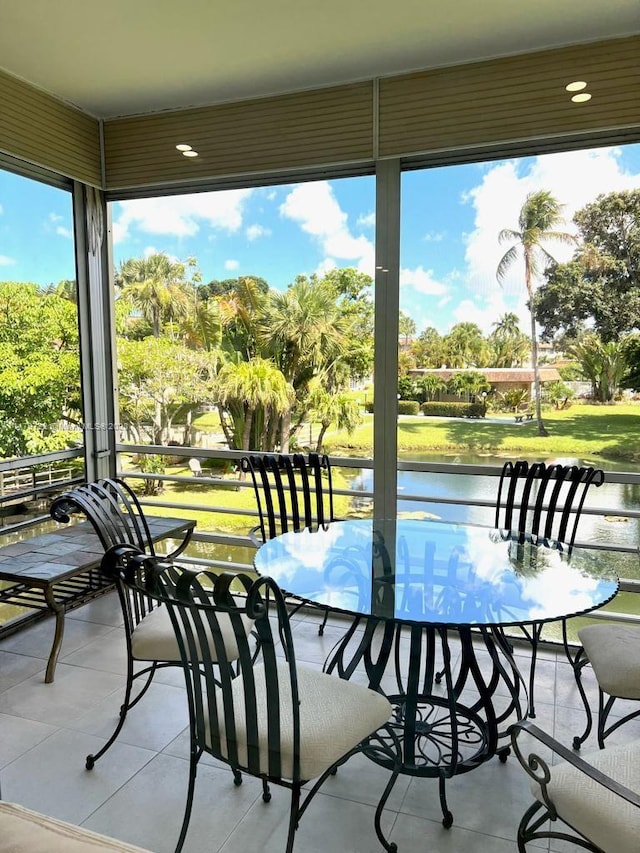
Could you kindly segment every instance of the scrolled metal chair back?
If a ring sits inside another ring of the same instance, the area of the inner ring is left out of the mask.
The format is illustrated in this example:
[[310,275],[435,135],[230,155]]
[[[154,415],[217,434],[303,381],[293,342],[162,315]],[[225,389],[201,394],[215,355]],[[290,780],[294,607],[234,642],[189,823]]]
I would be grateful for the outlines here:
[[69,523],[71,514],[84,514],[95,530],[105,551],[119,543],[128,543],[136,546],[151,554],[155,553],[151,534],[143,510],[137,497],[127,483],[122,480],[105,478],[79,486],[60,495],[51,503],[50,514],[55,520],[64,523]]
[[273,538],[281,533],[299,530],[306,527],[316,527],[334,520],[333,494],[331,468],[329,457],[311,452],[306,458],[303,454],[282,455],[278,454],[251,455],[243,457],[240,464],[243,472],[251,474],[260,518],[259,530],[263,542]]
[[547,465],[541,462],[529,464],[526,460],[506,461],[501,473],[496,504],[495,527],[523,541],[528,538],[535,543],[552,543],[565,546],[570,552],[573,547],[578,525],[588,490],[592,485],[598,487],[604,483],[604,471],[591,467],[567,466],[559,464]]
[[[300,781],[300,727],[297,673],[291,630],[283,595],[272,579],[264,576],[256,580],[244,574],[195,572],[144,554],[132,546],[119,546],[107,552],[103,560],[103,571],[138,592],[151,596],[168,609],[179,646],[186,683],[190,718],[192,751],[205,750],[230,765],[233,769],[274,780]],[[285,764],[283,758],[282,741],[287,743]],[[248,620],[253,626],[253,632],[247,632]]]

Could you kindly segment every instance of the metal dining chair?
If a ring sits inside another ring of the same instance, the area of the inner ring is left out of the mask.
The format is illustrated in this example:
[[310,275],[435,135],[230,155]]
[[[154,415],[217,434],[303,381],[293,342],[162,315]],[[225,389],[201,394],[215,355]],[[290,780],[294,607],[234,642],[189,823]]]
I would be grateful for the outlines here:
[[[307,457],[298,453],[289,455],[275,454],[247,455],[240,460],[240,471],[251,474],[259,516],[259,524],[250,530],[249,534],[253,542],[258,546],[282,533],[316,527],[337,520],[334,513],[331,465],[328,456],[310,452]],[[328,616],[327,609],[318,630],[319,636],[323,635]]]
[[[525,853],[530,842],[536,846],[531,846],[531,853],[544,841],[546,850],[550,840],[567,841],[593,853],[638,853],[640,834],[640,739],[580,757],[528,720],[514,725],[511,732],[513,750],[520,763],[531,779],[531,789],[534,800],[521,819],[517,833],[518,853]],[[557,756],[552,763],[547,756],[549,749]]]
[[[587,494],[591,486],[600,487],[604,481],[604,473],[601,469],[557,464],[547,465],[542,462],[529,463],[526,459],[505,462],[500,477],[496,501],[495,526],[509,540],[522,543],[526,541],[545,546],[557,548],[570,555],[574,545],[578,525]],[[529,680],[529,716],[535,717],[534,689],[538,646],[543,626],[541,622],[519,626],[532,647]]]
[[[114,731],[100,750],[86,757],[86,768],[90,771],[116,740],[125,722],[128,711],[140,701],[149,688],[156,672],[160,669],[180,664],[180,655],[172,625],[166,608],[158,607],[158,601],[140,590],[125,587],[116,575],[114,579],[122,610],[127,654],[127,665],[125,695]],[[65,492],[53,501],[49,512],[56,521],[68,524],[72,515],[81,514],[90,522],[106,552],[115,545],[126,544],[137,548],[150,557],[155,557],[156,553],[149,526],[138,498],[125,481],[117,479],[101,479]],[[162,558],[172,562],[184,551],[192,536],[192,527],[173,551]],[[132,696],[134,685],[143,682],[136,695]],[[244,629],[249,633],[253,626],[247,621]],[[226,657],[231,658],[231,653],[227,650]],[[215,649],[210,652],[215,660]]]
[[[176,638],[185,678],[190,721],[190,765],[186,806],[176,852],[182,849],[190,819],[198,763],[204,752],[230,766],[238,784],[245,772],[262,780],[264,802],[271,800],[271,783],[290,789],[291,797],[286,853],[291,853],[299,820],[324,781],[353,754],[381,751],[391,758],[394,768],[375,812],[375,832],[386,851],[396,851],[396,845],[385,840],[380,823],[382,811],[398,774],[400,749],[389,745],[386,727],[393,709],[384,695],[363,686],[297,664],[289,618],[283,594],[273,580],[264,576],[254,580],[247,575],[190,571],[145,554],[133,546],[117,546],[106,553],[102,563],[103,571],[137,594],[149,596],[168,609]],[[255,636],[248,635],[244,627],[248,620],[255,626]],[[315,782],[302,800],[302,787],[315,778]]]
[[[604,748],[606,738],[623,725],[640,717],[640,625],[603,622],[588,625],[577,631],[581,646],[574,661],[574,672],[577,684],[586,712],[587,720],[584,732],[573,740],[574,749],[579,749],[590,733],[592,726],[592,712],[582,682],[582,672],[585,665],[591,664],[598,686],[597,742],[600,748]],[[618,707],[626,700],[634,704],[626,707],[621,716],[610,717],[614,706]]]

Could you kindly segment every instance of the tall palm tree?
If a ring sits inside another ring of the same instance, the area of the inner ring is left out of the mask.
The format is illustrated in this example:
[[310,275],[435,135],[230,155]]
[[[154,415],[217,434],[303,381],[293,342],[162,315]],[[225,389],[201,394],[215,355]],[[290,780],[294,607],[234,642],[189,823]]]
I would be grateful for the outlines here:
[[116,284],[122,288],[122,297],[131,301],[151,324],[154,338],[160,337],[163,319],[181,319],[187,315],[190,301],[185,281],[185,264],[172,262],[166,254],[152,254],[145,258],[133,258],[122,262],[116,278]]
[[555,229],[564,221],[561,211],[563,206],[547,191],[542,190],[528,194],[520,211],[517,230],[506,228],[499,232],[499,242],[513,241],[514,243],[502,257],[497,268],[497,279],[501,284],[509,269],[522,251],[525,267],[525,284],[528,296],[528,306],[530,311],[532,364],[534,373],[536,416],[539,436],[548,434],[542,420],[541,405],[541,391],[538,358],[537,333],[534,303],[535,281],[541,273],[540,261],[549,263],[555,260],[542,244],[548,241],[557,241],[565,243],[575,243],[575,236]]

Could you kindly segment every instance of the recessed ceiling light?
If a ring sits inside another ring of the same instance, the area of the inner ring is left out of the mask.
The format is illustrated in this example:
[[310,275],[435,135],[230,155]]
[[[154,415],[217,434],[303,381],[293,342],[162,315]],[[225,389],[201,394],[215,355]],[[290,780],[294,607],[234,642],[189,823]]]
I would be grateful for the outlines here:
[[588,93],[584,92],[585,93],[576,94],[571,97],[571,101],[577,103],[581,103],[589,101],[592,97],[592,95]]
[[192,150],[185,150],[182,152],[183,156],[188,157],[194,158],[199,156],[197,151]]
[[586,88],[587,84],[585,81],[575,81],[570,83],[564,88],[569,92],[578,92]]
[[177,150],[183,152],[187,152],[192,150],[192,146],[191,146],[187,144],[177,144],[176,147]]

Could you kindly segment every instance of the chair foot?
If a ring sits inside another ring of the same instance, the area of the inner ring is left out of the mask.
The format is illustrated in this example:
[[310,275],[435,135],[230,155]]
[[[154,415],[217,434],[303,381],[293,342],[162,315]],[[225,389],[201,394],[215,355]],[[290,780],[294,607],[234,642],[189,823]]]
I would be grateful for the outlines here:
[[239,786],[241,785],[243,780],[241,772],[235,769],[232,769],[233,777],[235,786]]
[[85,766],[86,770],[92,770],[95,764],[95,759],[94,755],[91,754],[86,757]]
[[503,764],[507,762],[508,757],[511,753],[510,747],[506,747],[498,752],[499,761]]
[[265,803],[271,802],[272,795],[270,791],[269,785],[267,781],[263,779],[263,789],[262,798]]

